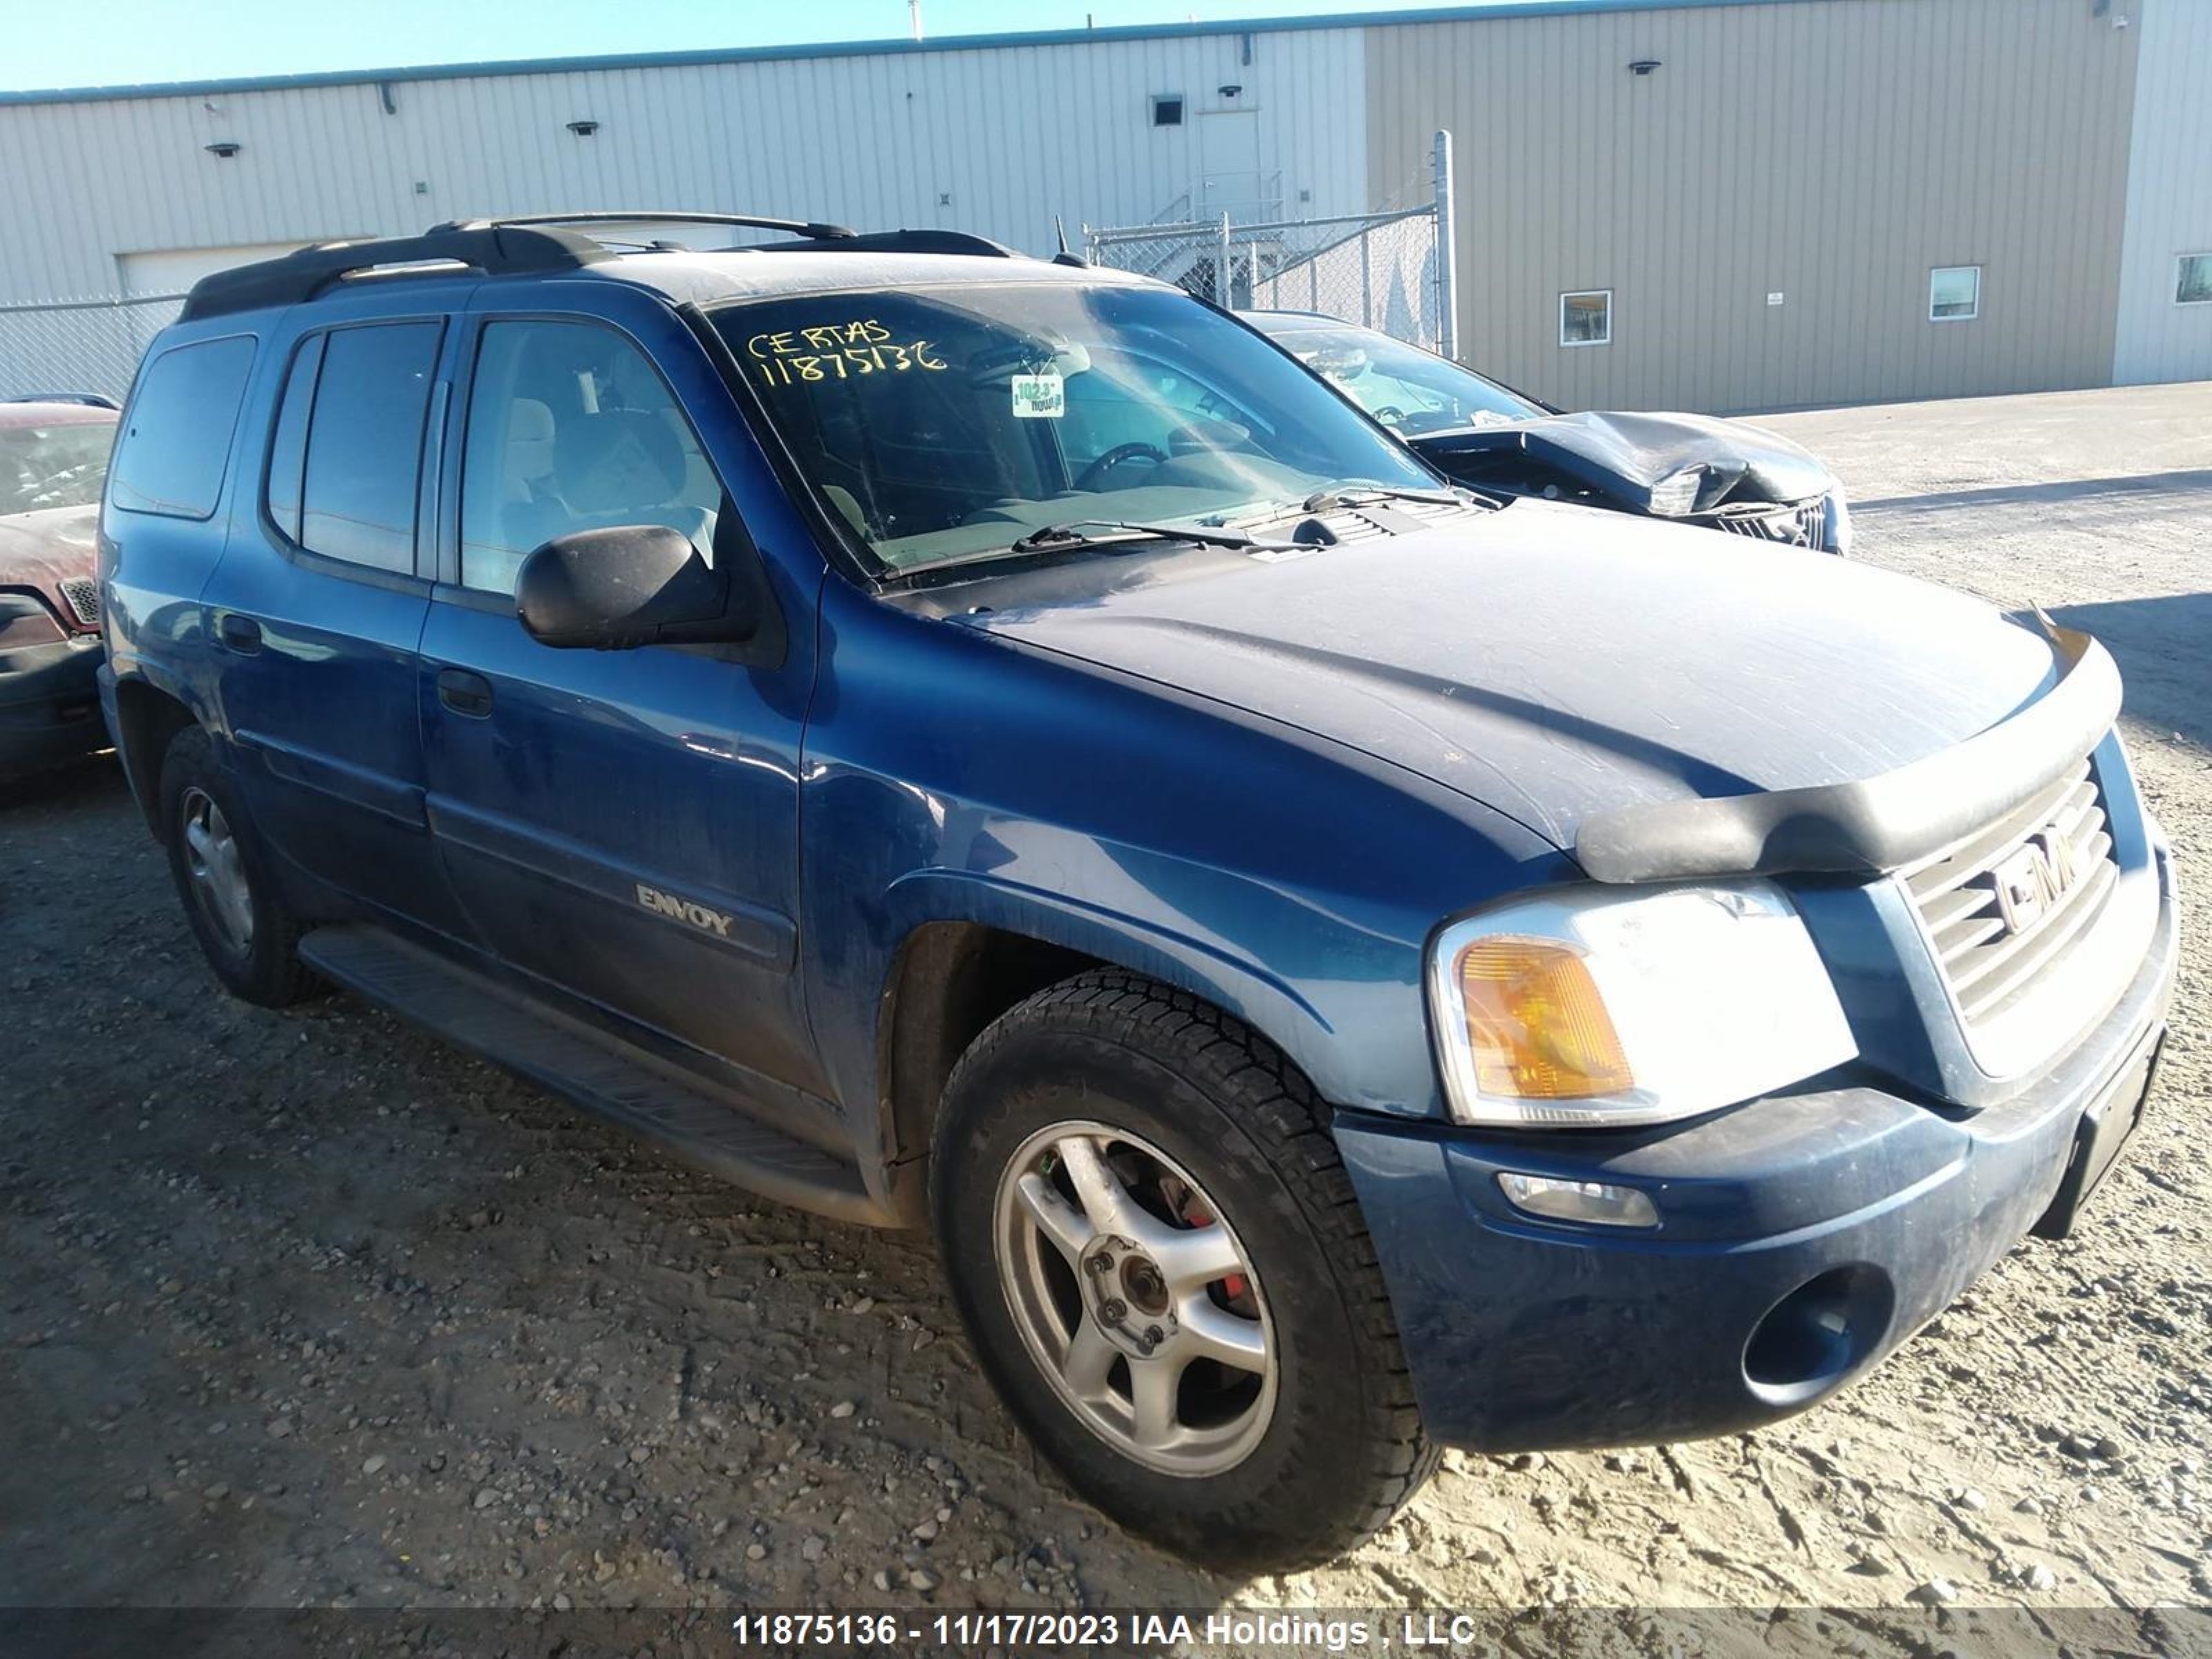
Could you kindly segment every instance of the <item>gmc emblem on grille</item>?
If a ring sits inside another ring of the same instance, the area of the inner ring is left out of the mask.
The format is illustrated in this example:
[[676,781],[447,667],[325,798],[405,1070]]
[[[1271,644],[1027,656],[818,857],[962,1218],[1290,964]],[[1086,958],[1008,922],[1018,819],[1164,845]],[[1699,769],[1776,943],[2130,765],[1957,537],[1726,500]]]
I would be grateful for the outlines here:
[[2040,920],[2074,885],[2079,875],[2072,844],[2055,826],[2048,826],[2036,833],[1990,871],[2006,934],[2021,934]]

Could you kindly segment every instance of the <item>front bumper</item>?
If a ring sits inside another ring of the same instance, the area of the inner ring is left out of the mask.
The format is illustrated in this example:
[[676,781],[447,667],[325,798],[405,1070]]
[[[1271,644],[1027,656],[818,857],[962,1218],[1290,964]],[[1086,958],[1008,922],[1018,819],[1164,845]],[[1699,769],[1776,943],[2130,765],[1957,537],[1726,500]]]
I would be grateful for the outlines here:
[[[1931,1318],[2045,1217],[2056,1194],[2078,1182],[2077,1133],[2093,1105],[2131,1115],[2162,1036],[2178,962],[2178,921],[2170,873],[2161,856],[2160,925],[2142,967],[2107,1018],[2036,1085],[2000,1106],[1972,1113],[1918,1103],[1871,1087],[1844,1087],[1754,1101],[1687,1124],[1616,1133],[1475,1133],[1342,1113],[1335,1132],[1381,1259],[1428,1432],[1441,1442],[1495,1452],[1653,1443],[1738,1431],[1801,1411],[1865,1370]],[[1641,1232],[1541,1222],[1509,1206],[1494,1178],[1502,1170],[1634,1185],[1653,1197],[1662,1225]],[[2095,1150],[2108,1157],[2125,1120]]]
[[36,769],[104,747],[108,739],[100,714],[96,674],[102,659],[101,641],[97,635],[89,635],[0,653],[0,776]]

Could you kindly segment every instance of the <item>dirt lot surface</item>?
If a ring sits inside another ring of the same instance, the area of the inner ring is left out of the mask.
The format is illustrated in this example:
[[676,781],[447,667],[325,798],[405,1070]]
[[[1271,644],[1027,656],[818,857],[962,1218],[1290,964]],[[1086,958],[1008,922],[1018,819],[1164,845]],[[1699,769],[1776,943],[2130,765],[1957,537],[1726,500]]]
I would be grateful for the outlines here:
[[[100,763],[15,793],[0,810],[0,1604],[939,1607],[1831,1607],[1837,1639],[1898,1652],[1885,1620],[1917,1602],[2115,1608],[2115,1647],[2141,1647],[2144,1607],[2212,1601],[2212,1182],[2203,1149],[2212,1050],[2212,896],[2196,907],[2160,1111],[2075,1241],[2025,1244],[1862,1386],[1780,1428],[1704,1443],[1515,1460],[1457,1455],[1401,1522],[1355,1557],[1314,1574],[1233,1583],[1201,1575],[1120,1534],[1038,1467],[976,1373],[923,1239],[860,1232],[764,1204],[674,1164],[343,996],[275,1016],[218,994],[112,765]],[[2212,385],[1799,415],[1771,422],[1832,457],[1858,498],[1863,557],[2015,604],[2038,601],[2108,640],[2128,674],[2135,763],[2196,895],[2212,889]]]

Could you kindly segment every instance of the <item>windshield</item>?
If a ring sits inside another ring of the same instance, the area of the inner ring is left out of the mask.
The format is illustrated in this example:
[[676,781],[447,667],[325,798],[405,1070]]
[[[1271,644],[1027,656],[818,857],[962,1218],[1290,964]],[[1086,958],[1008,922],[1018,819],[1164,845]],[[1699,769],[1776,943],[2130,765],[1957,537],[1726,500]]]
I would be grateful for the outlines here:
[[1450,361],[1376,331],[1348,328],[1285,329],[1274,336],[1279,343],[1345,392],[1380,422],[1408,436],[1459,428],[1501,424],[1538,418],[1544,410]]
[[1014,542],[1044,526],[1103,520],[1223,524],[1292,514],[1316,491],[1361,484],[1433,491],[1438,479],[1251,331],[1176,290],[1033,282],[817,295],[729,305],[711,313],[809,481],[890,570],[1003,553]]
[[56,507],[84,506],[100,500],[115,428],[109,422],[0,426],[0,516]]

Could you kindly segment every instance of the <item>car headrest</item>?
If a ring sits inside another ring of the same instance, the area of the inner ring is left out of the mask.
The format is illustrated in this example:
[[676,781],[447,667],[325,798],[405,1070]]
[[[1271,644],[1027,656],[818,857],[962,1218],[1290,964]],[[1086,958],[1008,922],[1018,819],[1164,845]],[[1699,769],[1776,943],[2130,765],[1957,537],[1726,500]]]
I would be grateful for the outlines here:
[[646,411],[617,410],[576,416],[559,424],[555,441],[555,461],[561,495],[581,516],[620,515],[633,510],[665,503],[679,495],[687,477],[682,448],[666,419]]
[[551,471],[555,464],[555,421],[550,406],[532,398],[515,398],[509,408],[506,444],[506,472],[511,480],[526,483],[542,479]]

